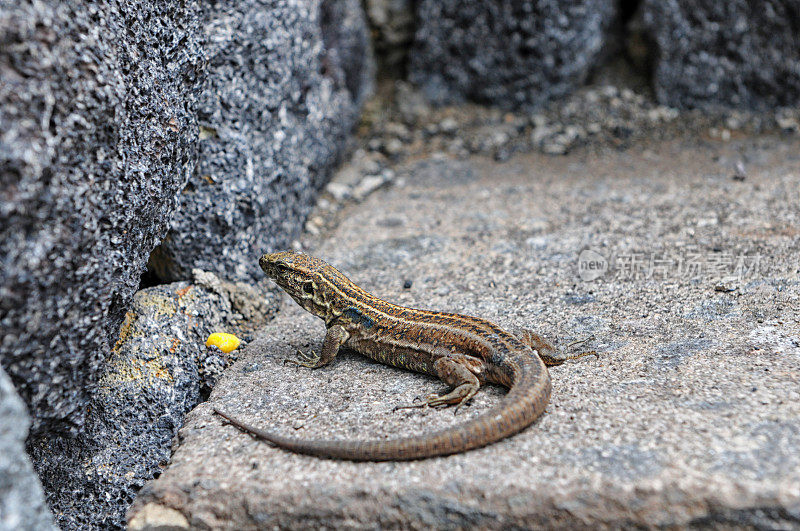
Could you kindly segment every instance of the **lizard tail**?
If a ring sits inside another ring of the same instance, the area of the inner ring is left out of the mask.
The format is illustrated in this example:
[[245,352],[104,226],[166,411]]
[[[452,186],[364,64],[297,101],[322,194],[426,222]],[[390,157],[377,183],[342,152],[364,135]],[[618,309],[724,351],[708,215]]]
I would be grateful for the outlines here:
[[322,457],[359,461],[411,460],[453,454],[481,447],[519,432],[532,423],[543,413],[551,395],[551,382],[545,366],[536,354],[526,352],[515,355],[506,354],[502,368],[510,373],[511,388],[499,406],[462,425],[418,436],[381,440],[351,441],[311,439],[288,437],[272,431],[263,430],[247,424],[214,407],[215,412],[239,428],[280,447],[294,452]]

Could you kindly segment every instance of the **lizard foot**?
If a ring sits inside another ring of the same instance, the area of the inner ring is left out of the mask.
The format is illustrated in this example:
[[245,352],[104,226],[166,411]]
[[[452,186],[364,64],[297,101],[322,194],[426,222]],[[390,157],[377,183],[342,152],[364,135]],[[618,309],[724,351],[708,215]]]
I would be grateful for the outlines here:
[[[553,358],[563,363],[568,360],[575,360],[587,356],[593,356],[598,359],[600,359],[600,354],[598,354],[596,350],[588,350],[574,354],[565,354],[562,352],[557,353]],[[594,340],[594,336],[590,336],[573,342],[566,346],[567,349],[574,347],[574,346]]]
[[471,383],[465,383],[460,385],[447,394],[439,397],[433,401],[432,406],[441,405],[455,405],[454,412],[456,416],[461,409],[461,407],[469,403],[480,387]]
[[[544,363],[548,366],[560,365],[568,360],[575,359],[590,355],[595,355],[599,360],[599,355],[595,350],[587,351],[575,354],[566,354],[562,352],[536,333],[529,330],[523,330],[519,337],[522,342],[526,344],[536,351]],[[576,345],[588,342],[596,338],[592,335],[591,336],[568,344],[566,348],[570,348]]]
[[412,403],[399,405],[394,406],[393,411],[403,409],[422,408],[431,406],[431,401],[439,398],[439,395],[432,394],[424,398],[416,397]]
[[[593,350],[572,354],[568,354],[560,353],[554,358],[562,363],[567,360],[576,359],[591,355],[593,355],[599,360],[599,353]],[[566,349],[569,349],[576,345],[586,343],[595,339],[595,335],[591,335],[587,337],[579,340],[577,340],[572,342],[566,345]]]
[[284,359],[284,365],[288,363],[294,364],[299,366],[311,368],[315,368],[319,367],[320,355],[314,353],[306,354],[301,351],[297,349],[296,353],[299,359],[295,359],[287,358]]
[[460,410],[461,406],[466,405],[477,392],[479,388],[468,383],[457,387],[450,392],[443,395],[432,394],[423,399],[417,399],[410,404],[394,406],[393,410],[428,407],[438,407],[451,405],[455,405],[454,414],[457,414]]

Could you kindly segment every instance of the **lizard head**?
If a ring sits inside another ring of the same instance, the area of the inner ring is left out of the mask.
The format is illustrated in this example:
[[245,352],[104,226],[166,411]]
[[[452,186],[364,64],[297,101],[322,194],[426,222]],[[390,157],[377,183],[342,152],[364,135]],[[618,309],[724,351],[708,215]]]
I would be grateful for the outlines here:
[[266,274],[271,278],[299,304],[312,314],[325,318],[329,309],[329,305],[323,292],[325,284],[325,275],[336,270],[323,260],[304,254],[290,251],[262,255],[258,263]]

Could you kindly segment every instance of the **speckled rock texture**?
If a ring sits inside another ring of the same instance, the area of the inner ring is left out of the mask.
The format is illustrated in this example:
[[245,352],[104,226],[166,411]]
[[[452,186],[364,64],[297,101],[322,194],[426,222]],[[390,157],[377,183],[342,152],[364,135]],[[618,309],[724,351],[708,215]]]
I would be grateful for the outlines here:
[[265,323],[276,304],[267,293],[246,285],[225,283],[209,272],[196,271],[194,282],[181,282],[138,290],[127,314],[117,343],[110,353],[90,404],[85,431],[75,439],[41,438],[32,449],[40,474],[48,492],[48,501],[58,517],[59,526],[66,529],[115,529],[124,527],[124,515],[136,492],[146,481],[158,476],[169,461],[171,442],[186,413],[206,396],[222,371],[236,355],[236,351],[227,355],[215,347],[206,347],[205,342],[211,332],[230,332],[247,339],[253,327]]
[[33,438],[47,431],[79,432],[84,420],[87,400],[105,357],[114,342],[150,252],[166,232],[168,220],[177,205],[177,195],[192,170],[197,133],[193,102],[204,67],[194,2],[103,1],[86,3],[0,1],[0,261],[0,361],[31,412]]
[[203,4],[208,57],[210,62],[208,81],[201,96],[198,114],[201,128],[198,165],[180,199],[180,209],[173,220],[170,232],[151,260],[151,267],[162,280],[188,279],[191,269],[196,267],[238,280],[261,278],[251,267],[263,250],[285,248],[296,237],[313,204],[317,190],[325,183],[340,159],[364,98],[370,93],[374,70],[364,15],[358,0],[292,0],[279,2],[250,0],[239,2],[209,2]]
[[693,136],[616,149],[577,149],[564,156],[522,155],[501,164],[485,158],[421,160],[400,169],[392,188],[378,190],[360,204],[343,209],[339,226],[307,248],[339,267],[364,288],[395,303],[483,316],[511,330],[530,328],[562,344],[592,334],[601,359],[585,358],[552,369],[553,397],[544,416],[532,426],[507,440],[464,454],[412,462],[352,463],[292,454],[251,438],[211,413],[215,404],[253,423],[299,437],[372,438],[420,433],[463,422],[498,403],[504,391],[487,385],[464,412],[425,409],[392,411],[392,407],[446,388],[435,379],[383,366],[346,352],[329,366],[315,371],[283,364],[297,350],[319,349],[324,324],[289,301],[220,380],[208,401],[187,415],[169,468],[141,490],[128,515],[132,531],[170,523],[178,528],[246,529],[327,527],[382,528],[686,527],[699,526],[786,528],[800,527],[800,295],[797,190],[800,185],[800,140],[795,136],[748,137],[726,143]]
[[0,531],[16,531],[56,529],[53,523],[53,518],[46,504],[39,479],[35,473],[25,449],[25,442],[30,424],[30,419],[23,403],[17,394],[11,381],[4,371],[0,367]]
[[475,0],[421,0],[417,7],[417,24],[414,47],[411,53],[409,79],[420,86],[429,99],[436,103],[449,103],[470,100],[508,108],[539,105],[549,100],[569,93],[584,83],[607,45],[608,32],[617,18],[616,3],[610,0],[505,0],[494,2]]
[[795,0],[733,0],[722,2],[711,0],[644,0],[640,8],[639,18],[646,33],[654,43],[654,85],[659,102],[675,107],[702,108],[725,106],[741,108],[764,109],[782,106],[796,106],[800,101],[800,3]]

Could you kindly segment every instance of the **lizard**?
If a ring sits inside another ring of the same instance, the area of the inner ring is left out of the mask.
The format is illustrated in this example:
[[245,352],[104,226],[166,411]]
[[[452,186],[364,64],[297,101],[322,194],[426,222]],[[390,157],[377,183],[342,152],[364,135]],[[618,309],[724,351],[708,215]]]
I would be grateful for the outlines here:
[[385,440],[323,440],[292,437],[254,427],[213,405],[213,410],[233,425],[253,435],[290,451],[322,457],[358,461],[410,460],[458,453],[484,446],[520,432],[531,424],[543,413],[551,395],[551,383],[547,367],[562,364],[568,359],[597,354],[593,351],[570,355],[563,354],[536,333],[525,331],[517,337],[486,320],[459,314],[413,309],[389,303],[363,290],[327,262],[303,253],[286,251],[262,255],[259,261],[261,268],[304,309],[324,320],[327,328],[320,353],[303,355],[301,360],[287,360],[309,368],[323,367],[334,359],[341,347],[349,348],[384,364],[435,376],[451,386],[452,390],[442,395],[432,395],[417,403],[404,407],[460,405],[470,400],[486,381],[510,388],[499,406],[461,425],[418,436],[408,436]]

